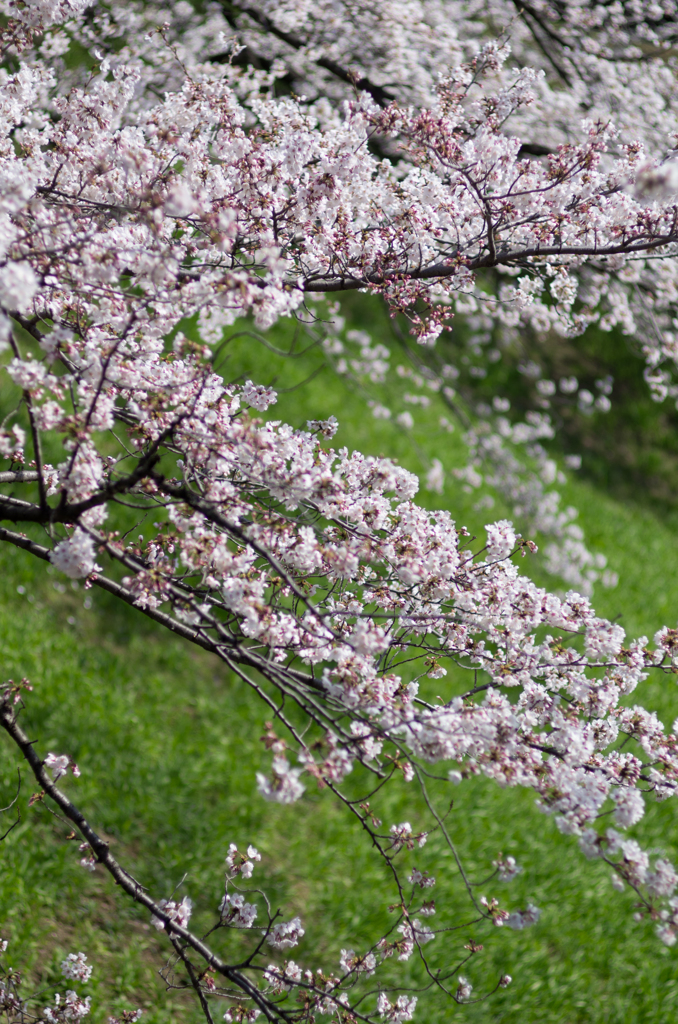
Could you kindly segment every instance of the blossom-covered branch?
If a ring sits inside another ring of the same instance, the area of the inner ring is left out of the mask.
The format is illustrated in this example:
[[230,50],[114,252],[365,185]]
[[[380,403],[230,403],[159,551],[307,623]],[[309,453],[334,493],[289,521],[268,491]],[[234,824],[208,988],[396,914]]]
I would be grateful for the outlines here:
[[[156,900],[111,854],[108,842],[102,840],[74,802],[55,783],[65,774],[70,758],[51,754],[41,759],[17,720],[17,713],[23,706],[22,693],[33,688],[24,679],[20,684],[6,683],[0,705],[0,724],[19,749],[41,789],[30,801],[34,805],[48,798],[57,805],[65,823],[75,825],[84,841],[80,846],[83,867],[93,871],[101,865],[121,890],[151,913],[151,924],[167,934],[175,953],[161,973],[171,989],[193,988],[207,1022],[212,1021],[216,1001],[229,1000],[224,1020],[253,1021],[262,1014],[272,1022],[311,1021],[317,1013],[369,1023],[379,1018],[395,1021],[411,1020],[418,996],[395,994],[400,990],[387,980],[370,981],[393,956],[404,962],[417,952],[429,978],[419,992],[437,986],[459,1002],[469,1001],[472,987],[459,972],[479,948],[466,946],[459,963],[432,971],[422,948],[442,933],[479,924],[510,924],[519,928],[539,918],[535,907],[521,915],[500,910],[497,901],[481,898],[476,919],[459,926],[434,929],[420,918],[431,918],[436,912],[435,900],[422,901],[423,895],[435,885],[435,878],[414,868],[407,878],[395,866],[399,853],[425,845],[427,833],[414,834],[408,822],[392,826],[387,834],[379,835],[380,822],[371,814],[364,817],[364,826],[391,871],[398,890],[399,902],[391,909],[399,912],[390,930],[362,954],[343,948],[339,959],[339,972],[303,969],[292,960],[265,963],[299,945],[306,932],[299,917],[282,922],[261,889],[244,889],[262,855],[250,844],[242,851],[232,842],[226,854],[225,892],[219,905],[217,921],[210,930],[212,946],[188,927],[194,906],[189,897]],[[38,1019],[27,999],[20,997],[11,971],[0,984],[0,1005],[13,1020]],[[64,1002],[57,995],[54,1006],[42,1012],[50,1024],[84,1017],[90,1010],[90,1000],[70,990]],[[214,949],[223,931],[233,929],[252,934],[251,950],[235,964],[228,964]],[[64,977],[87,982],[93,970],[84,953],[70,954],[61,966]],[[508,879],[519,870],[511,858],[506,863],[500,858],[496,866],[501,878]],[[508,986],[512,978],[503,974],[494,989]],[[141,1014],[128,1011],[123,1020],[132,1024]]]

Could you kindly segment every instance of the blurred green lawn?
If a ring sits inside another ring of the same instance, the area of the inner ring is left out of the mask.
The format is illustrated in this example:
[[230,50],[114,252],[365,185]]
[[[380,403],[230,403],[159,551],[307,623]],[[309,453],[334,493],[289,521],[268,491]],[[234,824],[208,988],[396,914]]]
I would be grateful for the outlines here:
[[[303,801],[290,808],[268,805],[255,791],[255,773],[270,763],[260,741],[267,710],[213,658],[176,640],[104,594],[90,590],[92,607],[84,608],[85,592],[22,553],[0,548],[0,641],[3,657],[2,678],[28,676],[35,687],[22,720],[40,752],[71,753],[79,763],[83,777],[64,783],[93,823],[111,840],[114,853],[157,898],[167,897],[186,875],[182,890],[196,902],[196,922],[207,925],[222,895],[224,859],[229,842],[254,843],[264,855],[258,878],[287,916],[301,914],[307,933],[294,955],[301,966],[337,968],[340,948],[365,949],[388,922],[394,895],[381,865],[333,797],[309,784]],[[530,898],[542,908],[541,922],[521,934],[500,928],[483,934],[484,949],[464,971],[480,995],[506,971],[514,977],[512,987],[481,1004],[462,1007],[424,995],[415,1019],[421,1022],[505,1022],[509,1024],[665,1024],[678,1014],[678,949],[668,950],[656,939],[651,922],[634,923],[632,895],[613,891],[606,867],[583,860],[574,840],[560,836],[552,821],[536,810],[534,796],[476,780],[457,789],[449,827],[472,878],[483,878],[499,851],[515,856],[524,870],[513,883],[489,885],[484,891],[519,909]],[[168,946],[99,869],[92,875],[80,868],[77,843],[64,841],[65,829],[39,804],[27,807],[32,785],[24,772],[20,801],[22,822],[0,846],[0,936],[10,939],[9,963],[27,970],[31,986],[59,980],[59,962],[67,952],[85,950],[96,970],[84,990],[93,995],[92,1021],[99,1022],[127,1007],[143,1006],[146,1024],[201,1020],[191,1000],[178,993],[166,994],[157,973]],[[605,553],[622,580],[616,590],[596,592],[595,605],[601,614],[618,617],[631,636],[678,622],[678,553],[675,522],[641,503],[622,505],[583,481],[573,481],[563,488],[564,503],[576,504],[589,546]],[[361,389],[323,370],[298,390],[284,390],[270,415],[303,427],[306,419],[337,415],[342,425],[332,445],[391,455],[421,474],[429,458],[439,455],[447,470],[464,459],[459,429],[451,435],[438,429],[439,405],[413,411],[415,426],[410,434],[371,416]],[[246,336],[228,345],[227,377],[251,376],[291,389],[323,363],[316,351],[297,361],[279,359]],[[437,925],[463,923],[470,916],[450,854],[434,836],[409,862],[436,875]],[[674,858],[678,855],[676,812],[671,804],[653,805],[634,832],[643,844]],[[446,507],[477,534],[485,522],[506,514],[500,506],[480,515],[449,472],[444,495],[420,494],[425,505]],[[426,816],[414,786],[398,785],[375,808],[387,825],[404,820],[423,825]],[[633,697],[660,712],[669,726],[678,715],[678,690],[664,678],[641,686]],[[16,786],[17,755],[2,735],[0,805],[8,803]],[[453,962],[473,932],[462,930],[427,946],[435,964]],[[558,585],[541,573],[537,559],[526,559],[521,566],[542,584]],[[276,344],[289,344],[290,327],[282,324],[266,336]],[[235,950],[247,937],[232,934],[221,948]],[[431,695],[445,695],[446,679],[430,683]],[[405,972],[406,983],[418,984],[413,961]],[[361,780],[354,772],[347,784],[356,792]]]

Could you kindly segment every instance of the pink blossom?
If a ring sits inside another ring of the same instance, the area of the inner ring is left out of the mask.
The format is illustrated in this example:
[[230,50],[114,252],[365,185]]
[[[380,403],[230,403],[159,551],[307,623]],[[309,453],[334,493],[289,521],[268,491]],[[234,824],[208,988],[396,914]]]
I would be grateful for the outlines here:
[[274,924],[270,929],[266,937],[267,942],[276,949],[287,949],[296,946],[305,933],[299,917],[295,917],[292,921]]

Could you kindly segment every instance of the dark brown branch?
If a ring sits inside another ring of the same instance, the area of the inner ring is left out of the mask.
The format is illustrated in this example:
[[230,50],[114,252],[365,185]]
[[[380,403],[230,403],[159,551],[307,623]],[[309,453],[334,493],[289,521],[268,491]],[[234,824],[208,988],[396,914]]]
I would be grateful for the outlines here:
[[[0,813],[5,813],[10,810],[17,803],[21,788],[21,774],[19,769],[17,767],[18,781],[16,795],[6,807],[0,808]],[[17,808],[17,818],[0,837],[0,842],[4,840],[21,821],[21,813],[20,808]]]
[[550,155],[554,153],[554,149],[538,143],[523,143],[520,147],[518,154],[519,159],[525,156],[533,156],[538,157]]
[[[180,637],[223,659],[224,648],[227,648],[229,660],[240,662],[254,669],[278,685],[276,672],[282,667],[273,665],[267,660],[239,644],[234,637],[229,643],[224,639],[213,639],[204,634],[204,627],[192,627],[177,620],[167,613],[159,610],[140,606],[137,602],[137,595],[123,585],[100,574],[94,574],[90,577],[92,584],[120,599],[148,618]],[[28,552],[46,562],[50,562],[50,549],[34,542],[25,536],[0,526],[0,539]],[[321,686],[312,676],[286,666],[284,672],[291,682],[316,690],[322,690]]]
[[522,0],[514,0],[514,4],[518,8],[519,12],[529,16],[525,20],[535,42],[561,79],[571,88],[572,81],[569,75],[551,52],[546,44],[535,30],[535,23],[551,42],[558,44],[561,50],[565,50],[565,44],[557,34],[553,32],[534,9]]
[[204,499],[184,484],[176,484],[169,481],[161,474],[151,473],[151,477],[161,491],[167,495],[184,501],[206,518],[249,546],[268,561],[275,570],[284,579],[286,584],[296,596],[321,623],[326,624],[323,614],[311,603],[307,594],[299,588],[296,582],[279,562],[270,553],[264,550],[239,526],[229,521],[222,515],[218,511],[212,503]]
[[[343,82],[369,94],[379,106],[385,107],[395,100],[394,95],[388,92],[385,88],[374,83],[365,76],[359,77],[330,58],[320,57],[314,63],[330,73]],[[302,49],[306,44],[303,40],[293,34],[278,28],[269,17],[254,8],[244,5],[231,3],[227,0],[222,0],[222,6],[234,15],[243,14],[248,16],[266,31],[296,50]]]
[[[93,584],[119,598],[149,618],[185,639],[211,652],[214,652],[215,644],[200,636],[198,631],[179,622],[166,613],[148,608],[141,608],[136,602],[136,596],[122,585],[101,575],[97,575],[91,579]],[[0,526],[0,541],[4,541],[30,553],[46,562],[50,562],[50,549],[36,543],[23,535]]]
[[[83,513],[106,502],[118,494],[127,493],[148,476],[160,457],[158,450],[171,431],[167,431],[157,439],[149,452],[139,462],[132,472],[120,479],[113,481],[84,501],[71,504],[64,500],[56,507],[51,507],[46,503],[37,505],[9,496],[0,496],[0,519],[8,519],[13,522],[31,522],[45,525],[57,523],[75,524]],[[0,482],[28,482],[42,479],[40,471],[31,476],[26,473],[18,474],[0,474]]]
[[198,937],[172,920],[158,904],[143,889],[130,873],[120,865],[110,852],[109,846],[92,827],[82,813],[54,783],[45,769],[43,762],[34,750],[34,741],[30,740],[17,721],[13,707],[5,701],[0,704],[0,725],[19,748],[42,791],[56,803],[62,813],[80,832],[100,863],[124,892],[163,922],[170,939],[179,938],[198,954],[216,972],[225,977],[253,1000],[269,1021],[277,1021],[287,1016],[261,994],[258,988],[246,977],[225,963]]
[[170,940],[176,951],[186,968],[191,983],[198,997],[204,1016],[209,1024],[214,1024],[213,1019],[208,1002],[197,975],[193,966],[177,938],[170,936]]
[[[575,255],[602,259],[614,255],[632,255],[643,252],[648,252],[669,245],[678,243],[678,232],[674,232],[662,238],[640,242],[621,243],[604,247],[592,246],[538,246],[513,252],[498,253],[494,258],[489,254],[480,255],[474,258],[451,259],[445,263],[438,263],[421,269],[395,270],[382,274],[367,274],[359,278],[350,276],[328,279],[313,279],[305,282],[300,286],[304,292],[322,293],[355,290],[372,286],[380,287],[401,280],[432,280],[449,278],[458,274],[460,265],[471,271],[503,265],[521,265],[534,258]],[[290,289],[299,287],[296,281],[287,283]]]

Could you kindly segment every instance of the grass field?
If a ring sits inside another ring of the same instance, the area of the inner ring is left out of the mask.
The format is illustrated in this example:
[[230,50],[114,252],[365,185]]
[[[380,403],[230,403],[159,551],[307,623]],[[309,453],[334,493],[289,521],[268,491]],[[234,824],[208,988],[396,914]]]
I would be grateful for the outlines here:
[[[90,819],[110,839],[115,854],[157,898],[167,896],[186,875],[182,890],[196,901],[197,921],[207,924],[223,892],[223,862],[229,842],[255,843],[263,854],[261,878],[276,905],[302,916],[307,933],[295,957],[303,966],[337,966],[341,947],[364,948],[384,923],[393,894],[379,864],[333,799],[309,785],[304,800],[290,808],[267,804],[255,792],[255,772],[269,761],[260,741],[266,711],[214,658],[175,640],[101,593],[85,593],[20,552],[0,549],[0,637],[3,678],[29,676],[34,686],[23,720],[39,751],[70,752],[81,766],[82,779],[65,783]],[[634,923],[632,896],[614,892],[605,866],[584,861],[573,840],[560,836],[551,820],[539,813],[529,792],[508,791],[478,780],[457,789],[449,828],[473,878],[483,877],[499,851],[515,856],[525,870],[513,883],[487,889],[517,907],[532,899],[543,909],[540,923],[521,934],[498,928],[482,937],[486,947],[465,972],[480,995],[505,971],[514,976],[512,986],[487,1002],[461,1008],[426,995],[417,1014],[418,1021],[524,1024],[665,1024],[678,1014],[678,953],[659,944],[650,922]],[[123,1008],[143,1006],[148,1024],[200,1020],[191,1000],[166,991],[157,973],[167,944],[149,927],[147,915],[124,901],[107,877],[81,869],[76,844],[64,840],[65,829],[39,804],[29,809],[30,782],[25,776],[20,800],[22,821],[0,847],[0,935],[10,939],[9,962],[26,970],[31,984],[44,985],[61,978],[58,966],[65,952],[84,950],[96,967],[86,991],[93,996],[92,1020],[98,1023]],[[571,481],[563,490],[564,500],[577,506],[590,547],[605,553],[622,581],[617,589],[595,594],[599,613],[617,617],[632,636],[678,621],[678,524],[643,504],[621,504],[582,481]],[[462,461],[460,431],[447,435],[436,426],[440,409],[416,410],[412,433],[369,416],[362,391],[323,370],[302,388],[284,392],[271,413],[296,425],[335,412],[342,426],[333,443],[394,456],[419,473],[429,458],[438,454],[448,469]],[[279,360],[244,336],[230,345],[227,377],[270,374],[280,388],[293,388],[323,362],[315,352],[295,362]],[[415,862],[437,875],[436,904],[456,924],[469,916],[451,858],[434,836]],[[635,832],[644,844],[673,858],[678,854],[678,830],[674,805],[652,805]],[[421,493],[423,503],[447,507],[475,532],[505,510],[480,514],[448,473],[444,496]],[[378,809],[385,822],[424,820],[421,798],[403,783]],[[649,682],[635,696],[671,723],[678,714],[678,689],[665,682]],[[17,756],[2,736],[0,804],[8,803],[16,786]],[[462,931],[459,938],[436,940],[440,962],[450,961],[469,936]],[[283,326],[268,336],[282,346],[290,337]],[[543,583],[537,559],[522,564]],[[444,679],[431,692],[444,694]]]

